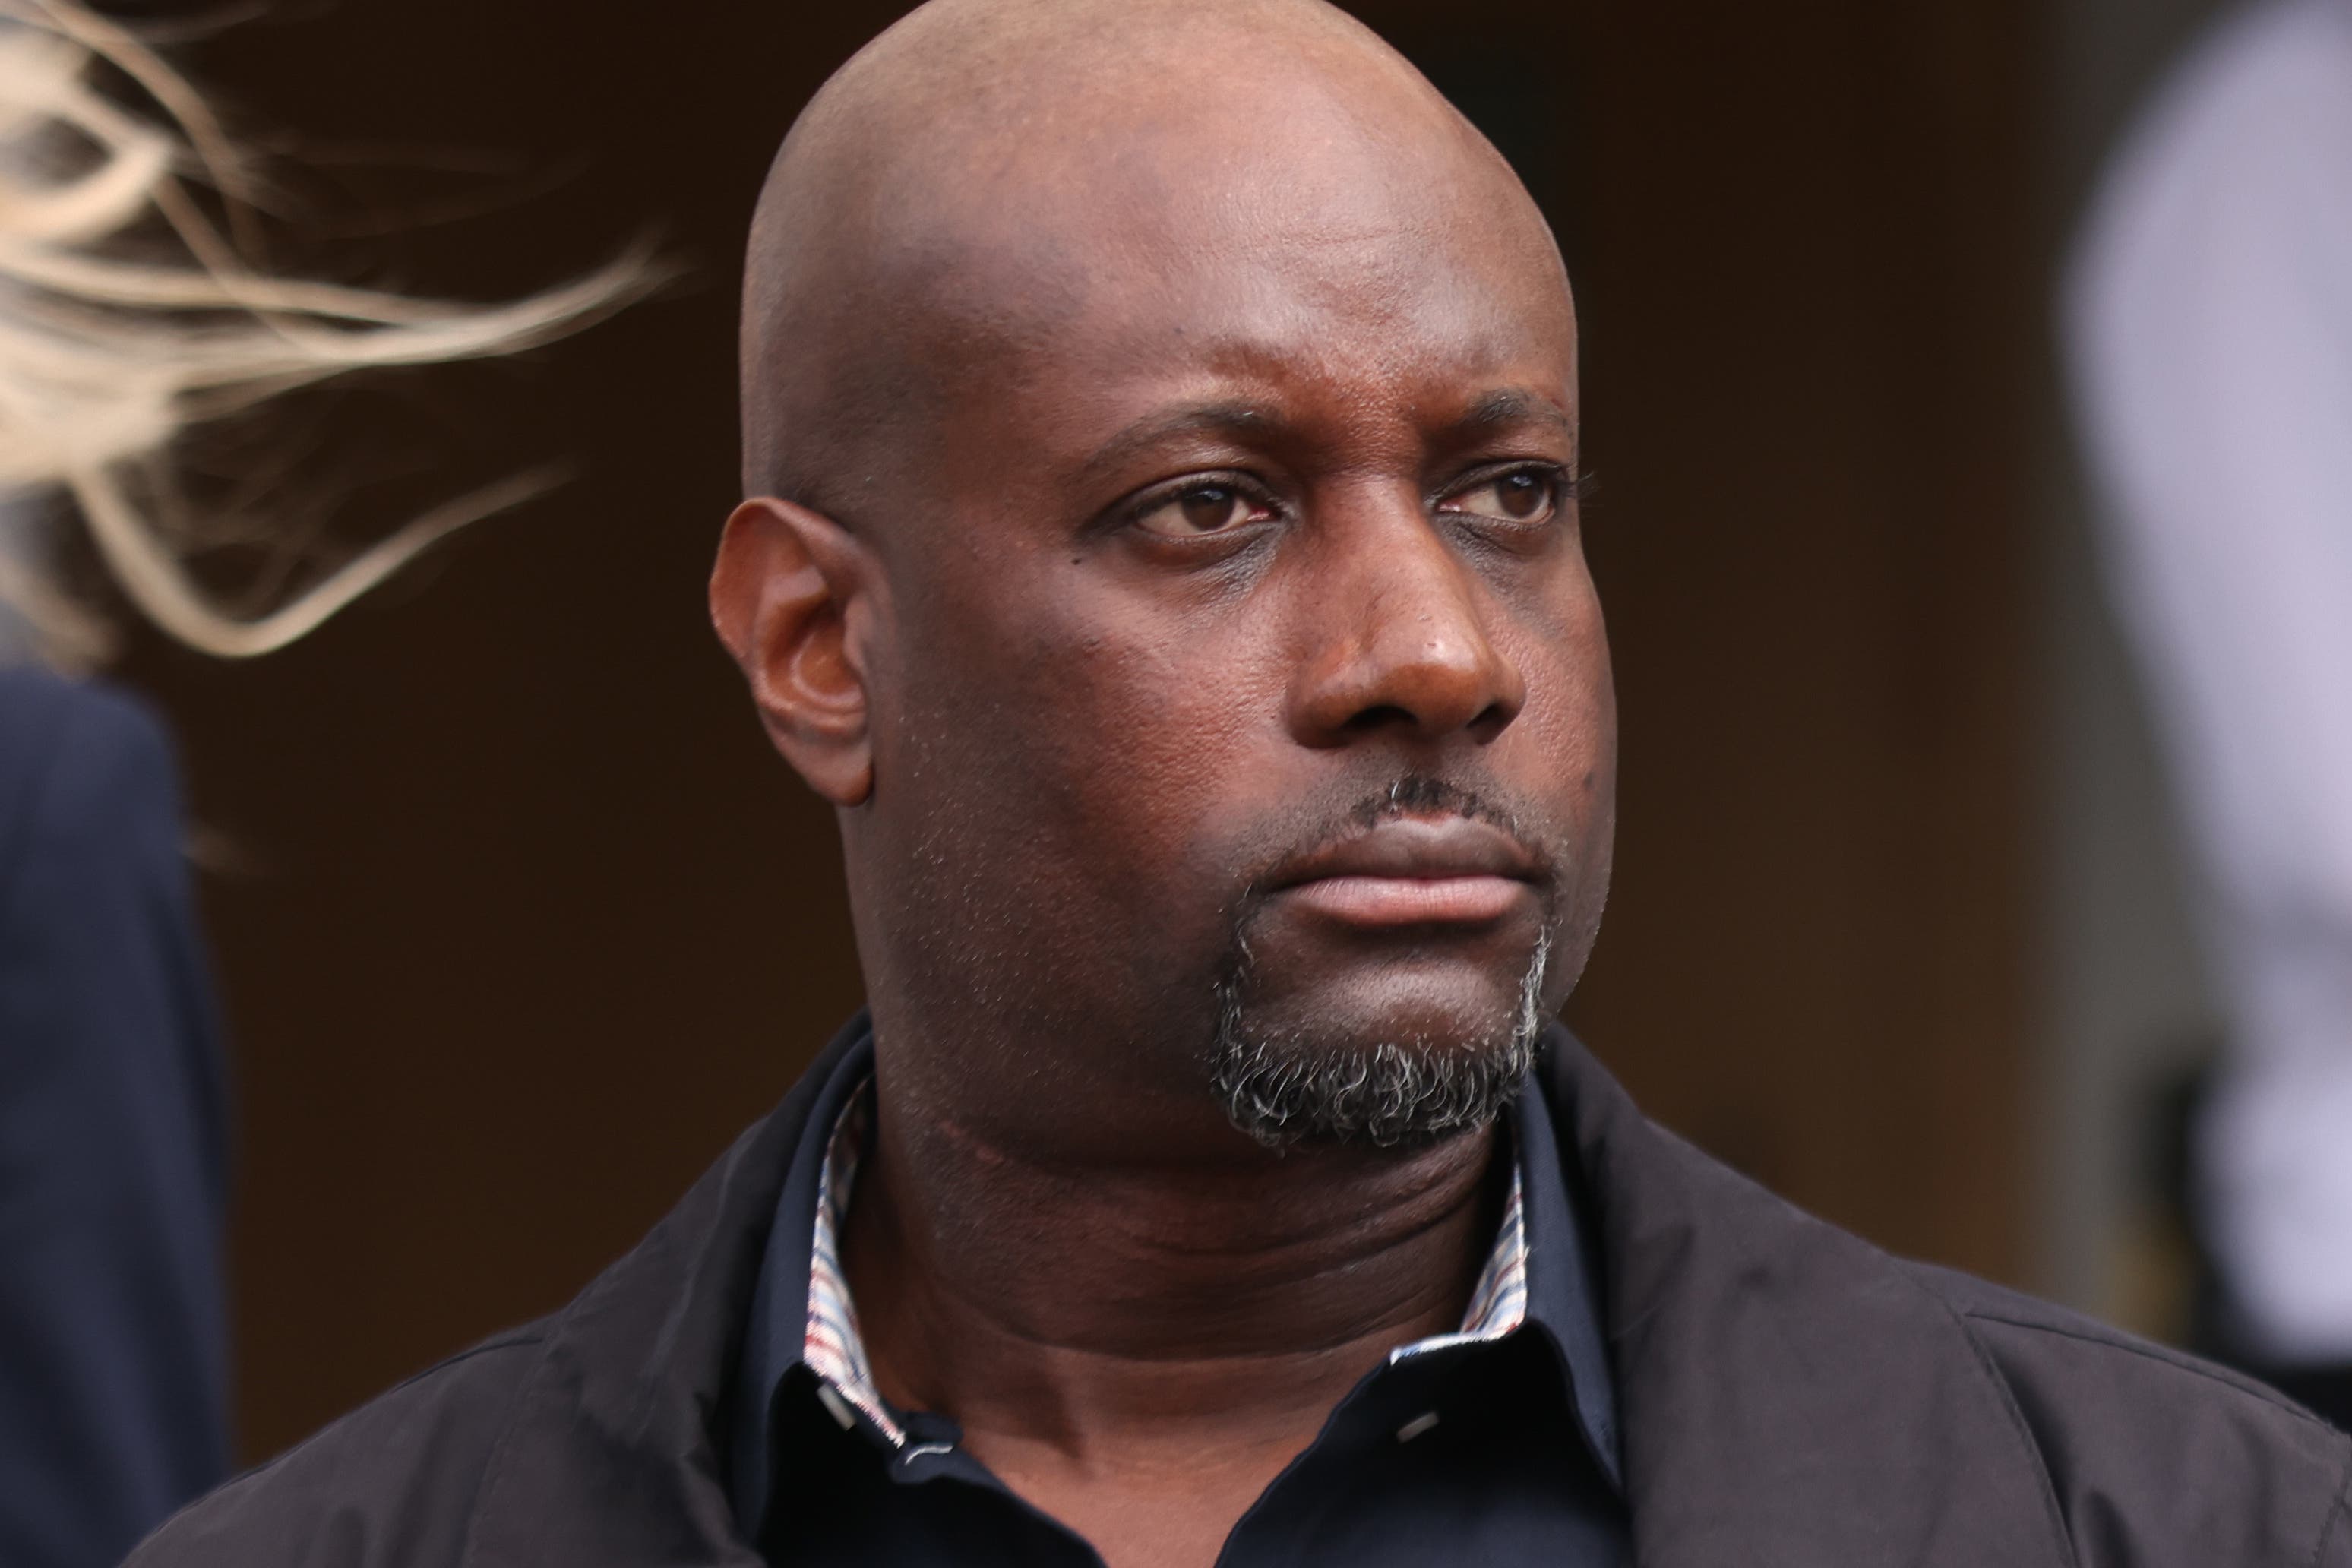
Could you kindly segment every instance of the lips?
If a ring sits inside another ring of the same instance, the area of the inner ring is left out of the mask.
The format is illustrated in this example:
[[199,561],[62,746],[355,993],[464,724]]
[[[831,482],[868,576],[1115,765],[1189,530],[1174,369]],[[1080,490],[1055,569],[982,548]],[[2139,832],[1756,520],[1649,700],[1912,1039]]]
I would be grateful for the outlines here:
[[1534,856],[1511,835],[1486,823],[1458,816],[1391,817],[1357,835],[1328,844],[1284,867],[1268,883],[1270,892],[1286,903],[1340,923],[1359,926],[1483,924],[1503,918],[1532,898],[1541,870]]

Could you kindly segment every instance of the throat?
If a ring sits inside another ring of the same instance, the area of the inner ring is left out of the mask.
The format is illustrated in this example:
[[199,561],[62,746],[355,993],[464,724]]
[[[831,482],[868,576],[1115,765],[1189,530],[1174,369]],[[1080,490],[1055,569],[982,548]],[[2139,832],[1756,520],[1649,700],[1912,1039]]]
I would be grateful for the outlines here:
[[1124,1491],[1127,1479],[1157,1474],[1267,1479],[1312,1439],[1334,1405],[1397,1346],[1458,1330],[1494,1247],[1510,1181],[1492,1128],[1412,1151],[1299,1150],[1227,1168],[1073,1172],[1033,1165],[946,1130],[897,1127],[886,1113],[845,1217],[841,1260],[876,1386],[893,1405],[955,1417],[972,1452],[1012,1482],[1018,1472]]

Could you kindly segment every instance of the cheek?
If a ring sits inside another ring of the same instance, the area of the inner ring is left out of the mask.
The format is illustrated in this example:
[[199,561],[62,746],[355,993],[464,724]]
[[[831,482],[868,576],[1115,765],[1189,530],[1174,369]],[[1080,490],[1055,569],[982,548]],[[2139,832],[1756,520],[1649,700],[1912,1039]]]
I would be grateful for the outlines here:
[[[1232,638],[1168,626],[1132,602],[1089,605],[1072,581],[1046,570],[1032,593],[1014,593],[1001,574],[986,604],[947,594],[929,597],[901,647],[908,678],[877,715],[877,794],[895,785],[933,835],[951,830],[985,861],[1017,860],[1022,879],[1051,887],[1059,906],[1175,915],[1172,904],[1194,900],[1186,867],[1205,826],[1226,814],[1227,795],[1259,772],[1245,753],[1262,748],[1280,710],[1278,683],[1238,668]],[[1198,889],[1201,902],[1221,902],[1226,889]]]
[[1594,787],[1605,783],[1614,763],[1615,717],[1612,676],[1603,619],[1598,596],[1579,556],[1565,563],[1561,576],[1542,594],[1513,604],[1505,652],[1517,664],[1527,685],[1527,704],[1513,729],[1521,745],[1538,754],[1549,792],[1561,801],[1592,797]]
[[[927,906],[906,922],[929,933],[914,955],[935,977],[1000,988],[1014,973],[1037,1023],[1087,1033],[1110,1019],[1152,1018],[1175,1039],[1195,1041],[1213,1021],[1213,980],[1230,947],[1233,891],[1216,849],[1220,826],[1242,816],[1225,792],[1264,773],[1247,712],[1265,700],[1203,668],[1209,655],[1111,629],[994,617],[958,644],[939,646],[932,661],[947,677],[909,703],[908,732],[924,737],[897,826],[897,854],[927,889]],[[877,800],[891,780],[877,754]]]
[[1237,800],[1265,771],[1269,739],[1278,739],[1279,686],[1247,668],[1229,637],[1153,638],[1132,620],[1040,650],[1037,668],[1053,670],[1049,689],[1036,693],[1040,711],[1062,716],[1041,739],[1038,753],[1064,792],[1062,817],[1074,847],[1098,857],[1098,868],[1118,868],[1110,879],[1158,909],[1203,899],[1223,900],[1227,889],[1187,889],[1190,865],[1206,833],[1233,814]]
[[1565,666],[1559,677],[1566,691],[1564,733],[1560,742],[1561,765],[1577,845],[1574,905],[1582,944],[1588,947],[1607,893],[1613,858],[1616,768],[1618,735],[1612,670],[1600,605],[1586,578],[1586,591],[1560,644]]

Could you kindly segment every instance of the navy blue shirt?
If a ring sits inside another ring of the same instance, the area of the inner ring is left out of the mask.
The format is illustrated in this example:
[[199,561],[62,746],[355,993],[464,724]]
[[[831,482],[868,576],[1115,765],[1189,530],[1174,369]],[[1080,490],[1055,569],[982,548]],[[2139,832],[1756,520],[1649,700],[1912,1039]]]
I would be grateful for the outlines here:
[[[1277,1477],[1234,1528],[1220,1556],[1222,1565],[1349,1563],[1354,1568],[1451,1561],[1612,1568],[1630,1560],[1613,1392],[1601,1331],[1593,1255],[1541,1096],[1523,1092],[1510,1115],[1516,1180],[1494,1255],[1461,1332],[1401,1346],[1340,1402],[1315,1442]],[[832,1245],[863,1141],[871,1042],[845,1055],[821,1092],[782,1192],[762,1264],[738,1378],[730,1483],[744,1528],[776,1568],[821,1568],[872,1563],[1099,1566],[1100,1558],[1079,1536],[1022,1500],[964,1449],[951,1418],[890,1407],[871,1386]]]

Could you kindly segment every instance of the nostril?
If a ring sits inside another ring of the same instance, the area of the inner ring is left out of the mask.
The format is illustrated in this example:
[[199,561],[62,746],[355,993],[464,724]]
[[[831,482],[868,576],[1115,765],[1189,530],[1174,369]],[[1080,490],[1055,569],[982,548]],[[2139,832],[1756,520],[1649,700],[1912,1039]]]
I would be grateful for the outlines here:
[[1348,731],[1361,732],[1375,731],[1397,725],[1414,726],[1418,721],[1414,715],[1402,707],[1395,704],[1377,704],[1361,709],[1348,719],[1342,728]]
[[1498,701],[1490,704],[1475,717],[1466,727],[1474,739],[1482,743],[1492,740],[1508,726],[1513,712]]

